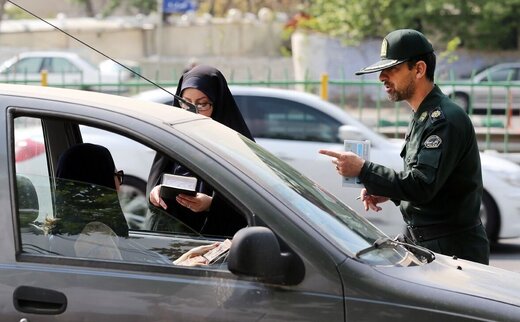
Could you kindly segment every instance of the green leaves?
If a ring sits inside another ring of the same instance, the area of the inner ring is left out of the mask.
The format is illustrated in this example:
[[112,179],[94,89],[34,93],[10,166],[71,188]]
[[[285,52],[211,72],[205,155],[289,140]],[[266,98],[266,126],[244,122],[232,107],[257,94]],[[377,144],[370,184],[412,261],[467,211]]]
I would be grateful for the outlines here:
[[442,0],[420,1],[412,2],[408,0],[313,0],[309,11],[313,18],[301,25],[303,27],[340,38],[347,43],[354,43],[367,38],[375,38],[380,39],[393,30],[403,28],[411,28],[419,30],[433,38],[439,43],[446,43],[458,37],[461,46],[470,49],[491,49],[495,50],[518,49],[520,34],[520,0],[506,0],[497,2],[493,0],[468,0],[464,1]]

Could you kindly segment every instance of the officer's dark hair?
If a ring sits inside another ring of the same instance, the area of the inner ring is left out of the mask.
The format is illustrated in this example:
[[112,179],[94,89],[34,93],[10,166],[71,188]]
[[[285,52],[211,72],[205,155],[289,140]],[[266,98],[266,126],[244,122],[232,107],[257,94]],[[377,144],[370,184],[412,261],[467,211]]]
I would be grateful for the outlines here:
[[426,78],[432,82],[434,82],[434,76],[436,65],[436,56],[434,52],[431,52],[426,54],[414,57],[407,61],[408,68],[411,70],[415,65],[418,61],[424,61],[427,67],[426,72]]

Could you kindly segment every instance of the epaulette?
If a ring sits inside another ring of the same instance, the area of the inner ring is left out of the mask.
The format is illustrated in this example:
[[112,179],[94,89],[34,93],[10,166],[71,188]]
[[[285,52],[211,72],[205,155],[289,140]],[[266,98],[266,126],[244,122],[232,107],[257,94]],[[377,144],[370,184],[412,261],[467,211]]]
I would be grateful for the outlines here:
[[441,121],[445,120],[445,118],[444,114],[440,108],[441,107],[435,107],[430,113],[430,119],[432,124],[435,124]]

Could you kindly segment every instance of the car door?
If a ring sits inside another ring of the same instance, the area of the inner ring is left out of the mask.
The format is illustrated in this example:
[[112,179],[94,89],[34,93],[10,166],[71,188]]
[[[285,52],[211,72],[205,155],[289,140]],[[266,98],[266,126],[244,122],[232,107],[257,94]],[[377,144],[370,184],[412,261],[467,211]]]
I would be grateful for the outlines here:
[[47,57],[45,60],[45,66],[41,69],[46,69],[48,73],[48,82],[54,84],[78,84],[84,82],[89,75],[84,75],[81,69],[68,59],[64,57]]
[[[83,234],[55,234],[52,229],[56,223],[57,202],[55,167],[59,155],[70,146],[81,141],[73,121],[57,119],[57,115],[48,119],[35,115],[25,114],[14,118],[9,141],[17,142],[18,133],[23,133],[25,138],[41,138],[46,152],[31,164],[17,165],[14,156],[11,156],[15,167],[14,177],[24,178],[10,183],[14,198],[11,217],[4,213],[1,220],[3,224],[14,224],[12,233],[3,235],[6,241],[2,246],[3,267],[1,277],[0,300],[10,304],[1,309],[3,317],[10,319],[32,318],[40,321],[75,320],[110,321],[115,319],[137,321],[164,320],[197,321],[204,320],[227,321],[288,320],[315,321],[321,316],[328,321],[342,321],[344,317],[341,284],[333,263],[317,244],[309,243],[300,247],[310,249],[317,259],[310,260],[306,254],[300,254],[303,260],[322,264],[306,264],[306,282],[293,286],[274,285],[254,280],[240,279],[219,263],[206,267],[180,267],[172,265],[172,261],[194,247],[223,241],[225,237],[209,237],[192,234],[131,229],[129,237],[123,239],[112,236],[98,238],[98,234],[85,234],[92,238],[87,244],[101,245],[110,252],[109,258],[99,255],[79,255],[78,242]],[[49,106],[73,113],[83,113],[84,119],[89,113],[86,106],[68,106],[53,101]],[[27,190],[35,191],[38,204],[26,206],[21,193]],[[72,200],[83,197],[87,190],[83,189],[81,194],[74,195]],[[125,120],[115,118],[113,124],[125,124]],[[238,186],[236,195],[248,190]],[[174,145],[180,146],[178,142],[168,140]]]
[[[501,86],[479,86],[474,89],[474,100],[476,108],[481,108],[487,110],[488,108],[501,110],[508,109],[515,109],[517,102],[515,98],[520,97],[518,87],[509,87],[505,85]],[[480,82],[481,85],[491,85],[498,82],[503,84],[514,83],[518,83],[519,79],[518,72],[519,68],[507,65],[505,66],[500,66],[485,73]]]

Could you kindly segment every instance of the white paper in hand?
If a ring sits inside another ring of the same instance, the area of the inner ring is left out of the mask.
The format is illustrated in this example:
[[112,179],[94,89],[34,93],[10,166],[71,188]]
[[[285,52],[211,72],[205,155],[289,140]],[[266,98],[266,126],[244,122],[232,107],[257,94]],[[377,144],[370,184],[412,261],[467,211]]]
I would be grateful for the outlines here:
[[[365,160],[369,160],[370,148],[370,141],[368,140],[363,141],[355,140],[344,140],[344,147],[345,151],[349,151],[355,153],[359,156]],[[363,187],[362,183],[361,183],[357,177],[342,177],[342,185],[349,187]]]

